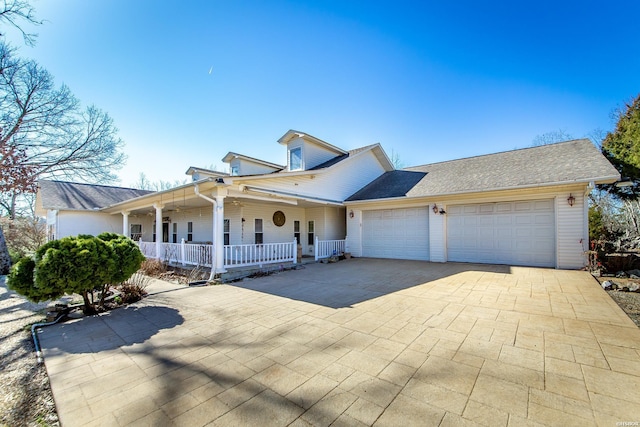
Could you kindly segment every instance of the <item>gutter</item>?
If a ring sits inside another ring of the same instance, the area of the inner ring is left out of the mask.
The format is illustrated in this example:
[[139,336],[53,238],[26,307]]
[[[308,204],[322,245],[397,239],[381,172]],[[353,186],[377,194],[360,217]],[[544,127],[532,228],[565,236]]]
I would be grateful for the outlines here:
[[[213,226],[213,230],[216,231],[216,225],[215,221],[216,217],[215,213],[217,212],[217,202],[213,199],[206,196],[199,192],[198,182],[194,186],[194,191],[195,195],[213,204],[214,210],[213,220],[214,220]],[[211,281],[214,279],[216,270],[217,260],[218,255],[216,248],[216,241],[213,242],[214,250],[211,252],[213,253],[212,260],[212,266],[210,276],[208,280]],[[216,232],[216,238],[218,237]]]

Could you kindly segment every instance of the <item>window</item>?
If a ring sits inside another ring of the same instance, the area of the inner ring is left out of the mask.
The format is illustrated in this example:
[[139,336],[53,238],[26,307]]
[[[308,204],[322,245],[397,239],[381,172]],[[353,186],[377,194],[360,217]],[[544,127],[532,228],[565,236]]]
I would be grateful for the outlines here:
[[141,240],[142,236],[142,224],[130,224],[130,238],[135,241]]
[[294,237],[298,245],[299,243],[300,245],[300,221],[296,220],[294,220]]
[[177,223],[173,223],[172,226],[172,241],[173,243],[177,243]]
[[302,169],[302,157],[301,153],[302,149],[301,147],[296,147],[298,148],[294,148],[290,149],[289,154],[289,169],[292,170],[298,170]]
[[238,165],[234,165],[232,166],[231,167],[231,176],[238,176],[239,174],[239,167]]
[[230,220],[228,219],[224,219],[224,228],[223,233],[224,241],[224,245],[230,245]]
[[315,238],[314,233],[314,221],[309,221],[308,224],[308,245],[313,245],[315,244],[314,239]]
[[187,241],[193,241],[193,222],[188,222],[187,225]]
[[254,230],[255,236],[255,244],[262,244],[263,242],[263,223],[262,219],[255,219],[255,223],[254,221],[255,226]]

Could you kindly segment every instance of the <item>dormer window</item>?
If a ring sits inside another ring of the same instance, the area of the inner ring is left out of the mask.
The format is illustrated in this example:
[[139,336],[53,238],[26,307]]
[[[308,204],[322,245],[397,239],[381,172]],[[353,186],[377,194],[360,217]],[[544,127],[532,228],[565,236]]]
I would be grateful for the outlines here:
[[239,167],[238,165],[234,165],[232,166],[231,167],[231,171],[230,175],[233,176],[238,176],[239,174]]
[[291,148],[289,152],[289,170],[301,170],[302,168],[302,149],[301,147],[297,147],[295,148]]

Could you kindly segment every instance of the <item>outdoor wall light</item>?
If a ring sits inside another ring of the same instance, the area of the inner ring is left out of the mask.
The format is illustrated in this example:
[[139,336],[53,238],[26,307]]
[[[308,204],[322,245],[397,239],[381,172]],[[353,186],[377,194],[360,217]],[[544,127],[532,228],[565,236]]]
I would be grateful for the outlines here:
[[569,205],[569,206],[573,206],[575,202],[575,197],[570,194],[570,195],[567,200],[567,201]]
[[354,214],[353,210],[350,210],[349,215],[350,218],[354,218]]
[[432,209],[435,214],[438,214],[439,212],[439,210],[436,204],[434,204]]

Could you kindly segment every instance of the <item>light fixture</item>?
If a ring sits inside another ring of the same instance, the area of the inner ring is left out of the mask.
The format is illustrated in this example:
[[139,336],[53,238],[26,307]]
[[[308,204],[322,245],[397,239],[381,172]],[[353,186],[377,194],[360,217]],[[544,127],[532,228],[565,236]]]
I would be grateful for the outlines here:
[[569,206],[573,206],[575,202],[575,197],[570,194],[570,195],[567,200],[567,201],[569,205]]
[[432,209],[435,214],[438,214],[439,212],[439,210],[436,204],[434,204]]
[[354,218],[354,214],[353,210],[350,210],[349,215],[350,218]]

